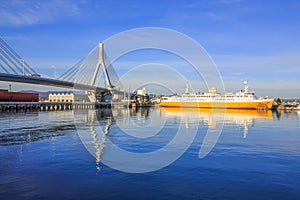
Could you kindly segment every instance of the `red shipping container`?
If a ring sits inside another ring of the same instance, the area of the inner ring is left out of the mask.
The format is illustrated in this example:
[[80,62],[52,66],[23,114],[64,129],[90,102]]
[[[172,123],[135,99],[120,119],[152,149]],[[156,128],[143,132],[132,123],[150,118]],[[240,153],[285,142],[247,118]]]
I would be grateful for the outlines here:
[[10,92],[0,91],[0,102],[38,102],[39,100],[39,95],[38,93],[34,93],[16,92]]

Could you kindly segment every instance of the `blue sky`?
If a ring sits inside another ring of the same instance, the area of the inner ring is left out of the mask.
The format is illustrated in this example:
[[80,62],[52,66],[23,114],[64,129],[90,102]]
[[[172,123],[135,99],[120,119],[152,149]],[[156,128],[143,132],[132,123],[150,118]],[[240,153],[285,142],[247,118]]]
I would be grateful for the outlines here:
[[250,87],[260,95],[267,95],[275,97],[300,97],[300,91],[300,2],[296,0],[283,1],[271,0],[252,0],[172,1],[96,1],[83,0],[23,1],[13,0],[7,1],[1,0],[0,9],[0,36],[39,72],[53,77],[54,72],[53,65],[57,70],[58,74],[62,73],[91,51],[99,42],[106,39],[115,34],[130,29],[144,27],[160,27],[172,29],[183,33],[194,39],[204,47],[216,63],[223,78],[227,90],[239,90],[243,80],[248,80]]

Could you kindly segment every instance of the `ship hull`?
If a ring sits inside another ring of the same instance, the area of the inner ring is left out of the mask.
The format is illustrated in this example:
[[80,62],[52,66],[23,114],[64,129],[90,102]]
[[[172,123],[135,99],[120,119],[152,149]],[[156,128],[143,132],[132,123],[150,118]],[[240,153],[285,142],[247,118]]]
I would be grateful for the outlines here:
[[193,108],[191,107],[198,108],[216,108],[235,109],[271,109],[273,105],[273,100],[265,100],[261,101],[257,101],[241,102],[186,102],[166,101],[162,101],[160,104],[161,106],[166,107],[188,107]]

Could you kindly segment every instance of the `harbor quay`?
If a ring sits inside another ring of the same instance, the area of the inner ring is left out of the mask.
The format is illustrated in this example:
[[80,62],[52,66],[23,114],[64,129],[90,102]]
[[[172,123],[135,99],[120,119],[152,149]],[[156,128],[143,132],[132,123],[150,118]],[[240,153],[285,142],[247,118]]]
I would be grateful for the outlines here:
[[100,102],[96,103],[84,102],[76,103],[78,102],[0,102],[0,112],[17,112],[38,111],[53,111],[64,110],[85,109],[89,109],[106,108],[110,108],[111,104],[107,102]]

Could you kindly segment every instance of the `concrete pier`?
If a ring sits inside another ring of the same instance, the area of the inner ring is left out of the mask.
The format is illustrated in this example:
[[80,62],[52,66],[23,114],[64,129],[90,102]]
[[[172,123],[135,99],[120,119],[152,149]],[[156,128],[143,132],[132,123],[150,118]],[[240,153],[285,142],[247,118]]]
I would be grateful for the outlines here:
[[0,102],[0,112],[20,112],[41,111],[48,111],[65,110],[86,109],[108,108],[110,108],[112,104],[104,102],[96,103],[85,103],[57,102]]

